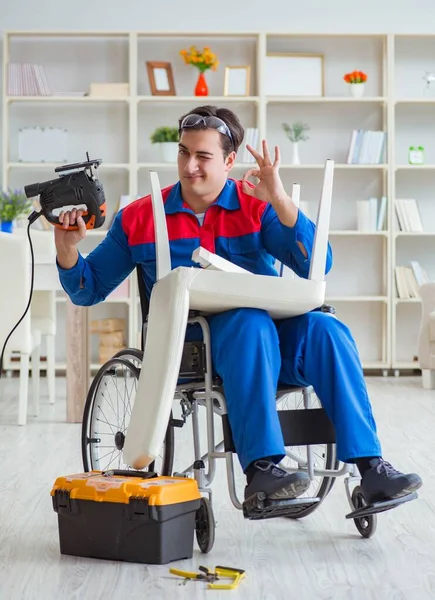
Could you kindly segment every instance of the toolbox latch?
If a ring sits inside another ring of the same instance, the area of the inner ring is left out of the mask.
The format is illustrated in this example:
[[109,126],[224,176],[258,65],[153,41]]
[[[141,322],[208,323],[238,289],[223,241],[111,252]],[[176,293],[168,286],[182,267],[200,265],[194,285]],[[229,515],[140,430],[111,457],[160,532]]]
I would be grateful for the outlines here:
[[127,516],[129,520],[148,518],[149,509],[147,500],[143,498],[139,497],[135,497],[131,496],[129,500],[127,507]]
[[74,513],[78,513],[78,506],[76,502],[72,503],[69,490],[56,490],[54,495],[52,497],[53,507],[54,511],[59,514]]

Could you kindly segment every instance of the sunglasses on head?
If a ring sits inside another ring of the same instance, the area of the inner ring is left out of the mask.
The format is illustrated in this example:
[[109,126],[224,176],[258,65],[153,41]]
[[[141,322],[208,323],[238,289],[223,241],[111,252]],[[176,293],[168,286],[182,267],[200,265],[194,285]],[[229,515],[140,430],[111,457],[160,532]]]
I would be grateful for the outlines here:
[[216,130],[223,134],[228,136],[233,143],[233,140],[230,129],[224,121],[218,117],[214,116],[204,116],[197,114],[190,114],[184,118],[181,124],[180,128],[181,130],[186,129],[193,127],[196,127],[201,124],[204,128],[208,128]]

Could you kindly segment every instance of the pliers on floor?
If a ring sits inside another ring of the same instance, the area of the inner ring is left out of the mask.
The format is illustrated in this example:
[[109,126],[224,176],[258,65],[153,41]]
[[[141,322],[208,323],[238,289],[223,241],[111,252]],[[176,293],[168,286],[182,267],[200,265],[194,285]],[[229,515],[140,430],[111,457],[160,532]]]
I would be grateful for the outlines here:
[[[200,573],[189,572],[173,568],[169,569],[170,573],[184,578],[185,582],[189,580],[207,581],[209,589],[231,590],[237,588],[246,575],[244,570],[231,567],[216,566],[214,572],[203,566],[199,566]],[[233,583],[223,584],[216,584],[216,581],[222,578],[227,579],[231,579]]]

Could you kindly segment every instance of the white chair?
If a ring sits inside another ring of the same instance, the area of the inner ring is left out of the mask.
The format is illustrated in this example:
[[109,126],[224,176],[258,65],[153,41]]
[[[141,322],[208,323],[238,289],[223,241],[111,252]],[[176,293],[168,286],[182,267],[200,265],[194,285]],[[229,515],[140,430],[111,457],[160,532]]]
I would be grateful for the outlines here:
[[[31,309],[31,322],[32,328],[39,331],[45,344],[46,354],[46,371],[48,391],[48,395],[50,404],[55,404],[55,346],[56,324],[56,299],[54,290],[34,290],[32,298]],[[44,257],[55,263],[56,253],[54,239],[52,232],[34,230],[32,229],[30,233],[35,257],[39,255]],[[27,233],[25,229],[17,229],[16,234],[24,236],[28,244]]]
[[[181,267],[171,270],[170,253],[164,206],[157,173],[151,171],[152,202],[156,241],[156,283],[152,290],[148,315],[147,331],[141,371],[123,452],[123,461],[134,468],[141,469],[147,466],[159,455],[164,439],[178,377],[189,311],[191,309],[211,314],[242,307],[266,310],[274,318],[290,317],[306,313],[324,304],[326,287],[325,276],[332,194],[334,162],[328,159],[325,165],[324,179],[317,219],[317,223],[308,279],[273,277],[253,274],[201,248],[193,253],[192,260],[206,268]],[[208,353],[211,346],[207,343]]]
[[[18,236],[7,233],[0,233],[0,280],[2,284],[2,291],[0,295],[0,352],[10,332],[22,316],[28,303],[30,291],[30,251],[28,241],[24,236]],[[27,420],[28,386],[30,356],[32,361],[33,405],[35,417],[39,415],[40,376],[40,354],[41,334],[39,330],[31,327],[31,315],[29,310],[26,315],[9,339],[5,352],[17,352],[20,356],[20,374],[18,420],[18,425],[25,425]]]
[[424,283],[419,289],[422,303],[422,310],[419,336],[418,347],[418,352],[419,364],[422,371],[422,384],[424,389],[435,389],[435,282]]

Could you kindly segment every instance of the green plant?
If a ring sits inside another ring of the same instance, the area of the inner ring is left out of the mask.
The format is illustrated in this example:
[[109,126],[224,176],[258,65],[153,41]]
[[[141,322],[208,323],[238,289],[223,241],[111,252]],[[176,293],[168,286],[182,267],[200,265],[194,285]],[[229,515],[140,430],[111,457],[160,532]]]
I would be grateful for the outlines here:
[[151,143],[177,142],[179,141],[179,136],[178,129],[173,127],[162,126],[155,129],[155,130],[150,137]]
[[310,138],[303,133],[310,129],[308,125],[299,121],[294,123],[290,126],[286,123],[282,124],[283,129],[291,142],[295,143],[301,141],[305,141]]
[[26,215],[30,212],[32,205],[31,200],[28,199],[22,191],[9,189],[6,191],[0,191],[0,221],[5,222],[10,222],[21,216]]

